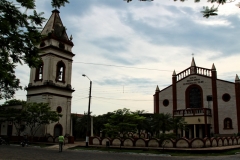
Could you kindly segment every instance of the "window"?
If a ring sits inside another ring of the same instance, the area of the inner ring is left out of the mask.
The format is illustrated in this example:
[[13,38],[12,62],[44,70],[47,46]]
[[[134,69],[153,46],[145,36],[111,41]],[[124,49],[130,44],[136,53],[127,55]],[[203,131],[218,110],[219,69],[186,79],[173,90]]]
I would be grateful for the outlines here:
[[166,108],[169,104],[169,101],[170,100],[166,99],[163,101],[163,104]]
[[41,42],[40,45],[40,47],[44,47],[46,45],[45,42]]
[[43,80],[43,62],[38,66],[40,67],[36,68],[35,79],[35,81],[39,81]]
[[232,122],[231,118],[225,118],[224,121],[224,129],[233,129],[232,126]]
[[62,43],[59,43],[59,48],[64,49],[65,47],[66,46]]
[[186,108],[202,108],[203,105],[202,98],[203,100],[202,96],[203,98],[202,93],[202,88],[198,85],[194,85],[196,84],[192,85],[187,88],[185,96],[186,96]]
[[62,112],[62,109],[59,105],[56,110],[59,114],[60,113]]
[[228,93],[224,93],[226,94],[223,94],[222,99],[223,101],[228,102],[231,98],[231,97]]
[[65,82],[65,64],[61,61],[57,63],[57,68],[56,77],[56,81]]

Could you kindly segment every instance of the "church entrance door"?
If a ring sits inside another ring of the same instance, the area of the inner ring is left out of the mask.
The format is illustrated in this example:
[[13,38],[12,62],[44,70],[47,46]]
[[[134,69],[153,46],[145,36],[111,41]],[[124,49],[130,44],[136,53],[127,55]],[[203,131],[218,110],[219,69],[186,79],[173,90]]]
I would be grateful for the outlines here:
[[54,137],[58,137],[58,136],[62,135],[62,125],[60,124],[56,124],[54,128]]

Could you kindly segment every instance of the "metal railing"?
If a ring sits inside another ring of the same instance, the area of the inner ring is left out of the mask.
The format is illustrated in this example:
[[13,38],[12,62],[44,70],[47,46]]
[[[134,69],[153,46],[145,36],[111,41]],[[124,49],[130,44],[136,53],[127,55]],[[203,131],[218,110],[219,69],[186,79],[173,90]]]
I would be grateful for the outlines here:
[[189,108],[185,109],[177,110],[173,111],[173,115],[176,116],[183,116],[181,117],[190,116],[204,116],[204,115],[208,116],[212,116],[211,109],[207,108]]

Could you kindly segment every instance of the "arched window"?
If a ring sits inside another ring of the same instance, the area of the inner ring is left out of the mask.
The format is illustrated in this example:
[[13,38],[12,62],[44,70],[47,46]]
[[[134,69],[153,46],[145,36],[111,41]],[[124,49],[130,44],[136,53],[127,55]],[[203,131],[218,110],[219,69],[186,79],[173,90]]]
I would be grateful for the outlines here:
[[35,81],[39,81],[43,80],[43,62],[38,66],[40,67],[36,68],[35,79]]
[[224,129],[233,129],[232,126],[232,119],[230,118],[225,118],[224,121]]
[[61,61],[60,60],[57,64],[56,79],[56,81],[63,82],[65,82],[65,64]]
[[203,106],[202,89],[199,85],[193,84],[195,85],[192,85],[187,88],[185,96],[186,96],[186,108],[202,108]]

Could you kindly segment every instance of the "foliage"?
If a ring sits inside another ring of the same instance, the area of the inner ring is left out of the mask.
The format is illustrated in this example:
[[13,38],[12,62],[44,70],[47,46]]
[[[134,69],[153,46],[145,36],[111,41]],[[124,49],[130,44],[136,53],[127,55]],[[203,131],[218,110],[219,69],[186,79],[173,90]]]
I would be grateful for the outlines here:
[[27,103],[22,107],[24,107],[23,111],[24,117],[23,119],[27,127],[29,127],[31,136],[33,137],[36,133],[39,128],[43,125],[46,125],[55,122],[57,122],[62,115],[57,113],[56,111],[51,111],[51,109],[48,105],[47,103]]
[[167,133],[162,133],[158,136],[160,137],[156,137],[159,138],[163,143],[164,140],[169,139],[175,139],[176,137],[177,136],[173,133],[171,133],[165,134]]
[[187,124],[182,117],[174,117],[172,120],[172,127],[175,132],[175,135],[177,138],[178,134],[178,130],[180,129],[187,130],[188,128],[187,129]]
[[82,138],[86,137],[87,122],[87,118],[88,118],[87,114],[82,115],[84,116],[79,117],[77,114],[73,114],[72,116],[73,124],[73,136],[76,138]]
[[139,121],[137,121],[137,127],[138,137],[141,137],[141,131],[146,130],[144,131],[148,132],[148,125],[149,127],[148,121],[149,123],[147,116],[148,118],[148,115],[146,111],[144,110],[136,110],[136,111],[131,113],[135,114],[139,114],[137,115],[145,117],[143,120]]
[[134,113],[131,113],[129,109],[123,108],[125,109],[119,109],[113,112],[113,115],[110,116],[110,119],[108,119],[108,123],[104,124],[106,133],[110,136],[113,137],[115,137],[119,135],[119,133],[123,135],[123,136],[128,133],[131,132],[135,133],[137,129],[137,123],[140,121],[142,121],[146,118],[144,117]]
[[171,114],[167,113],[168,114],[159,113],[161,114],[154,114],[153,119],[153,125],[155,129],[156,135],[160,135],[159,134],[161,130],[164,134],[166,131],[170,131],[172,128],[172,118]]
[[102,115],[96,116],[93,117],[93,121],[94,135],[96,135],[100,136],[100,133],[102,133],[102,137],[105,137],[106,133],[105,131],[105,127],[104,124],[108,123],[108,119],[114,114],[113,112],[109,112],[107,113]]
[[21,105],[25,103],[26,103],[26,101],[14,99],[6,101],[1,105],[4,106],[8,106]]
[[[124,108],[125,109],[120,109],[113,112],[109,112],[105,114],[97,116],[93,116],[93,131],[95,136],[100,136],[100,132],[102,132],[102,137],[108,136],[112,138],[122,135],[124,136],[130,132],[134,133],[138,133],[139,138],[142,131],[146,133],[151,133],[152,137],[154,134],[156,138],[166,139],[171,138],[176,138],[178,134],[179,129],[187,130],[187,125],[183,118],[177,117],[172,118],[171,114],[163,114],[165,113],[157,114],[151,114],[147,113],[143,110],[141,111],[137,111],[133,112],[128,109]],[[73,118],[73,135],[82,138],[86,136],[87,120],[87,113],[80,118],[76,118],[78,117]],[[164,132],[173,130],[176,132],[169,134],[167,134]],[[162,134],[159,133],[162,132]]]
[[[210,16],[214,16],[218,15],[217,12],[220,5],[224,5],[224,4],[233,2],[236,0],[208,0],[208,2],[217,4],[217,7],[214,7],[214,4],[213,6],[209,8],[208,6],[203,7],[204,10],[200,12],[204,13],[203,14],[203,17],[209,18]],[[200,0],[194,0],[195,3],[200,2]],[[185,0],[179,0],[182,2],[187,1]],[[176,1],[178,0],[173,0]]]
[[[36,67],[40,64],[39,50],[37,46],[40,42],[42,37],[41,33],[39,30],[43,23],[45,19],[42,16],[43,13],[37,13],[35,9],[35,0],[16,0],[17,4],[12,2],[9,0],[1,0],[0,3],[0,89],[1,87],[0,95],[0,99],[8,99],[12,98],[16,91],[23,88],[20,85],[20,81],[15,75],[15,69],[17,64],[27,63],[29,67]],[[52,0],[52,6],[59,8],[69,2],[67,0]],[[28,15],[24,12],[23,14],[21,11],[22,8],[29,9],[33,10],[33,13]]]

